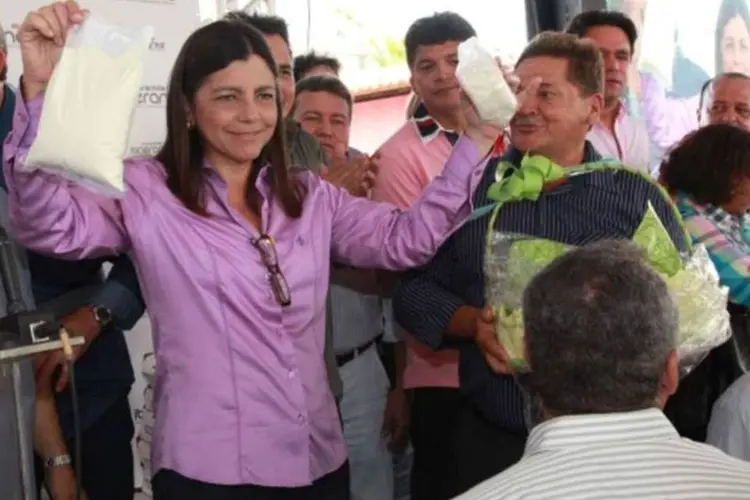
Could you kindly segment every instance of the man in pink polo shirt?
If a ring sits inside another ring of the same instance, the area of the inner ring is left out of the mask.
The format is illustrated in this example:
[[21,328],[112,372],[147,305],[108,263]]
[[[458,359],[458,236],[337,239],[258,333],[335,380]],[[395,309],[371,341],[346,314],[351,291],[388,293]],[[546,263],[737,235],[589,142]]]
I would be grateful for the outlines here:
[[[389,139],[379,148],[380,171],[372,192],[372,199],[391,202],[401,207],[407,207],[420,197],[423,190],[437,174],[441,172],[464,125],[461,112],[459,84],[455,76],[458,44],[476,34],[471,25],[459,15],[451,12],[442,12],[415,21],[408,30],[405,39],[406,53],[411,75],[410,84],[420,101],[413,116]],[[404,387],[412,392],[411,438],[414,454],[411,484],[411,500],[440,500],[454,497],[456,467],[450,440],[464,401],[458,389],[458,351],[454,349],[435,351],[406,334],[407,357],[403,380]]]

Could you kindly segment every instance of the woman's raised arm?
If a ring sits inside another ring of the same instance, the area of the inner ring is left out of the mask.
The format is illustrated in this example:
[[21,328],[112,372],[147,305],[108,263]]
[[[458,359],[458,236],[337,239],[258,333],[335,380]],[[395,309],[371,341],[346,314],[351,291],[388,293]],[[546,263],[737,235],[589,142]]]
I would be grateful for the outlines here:
[[472,196],[482,177],[487,162],[484,156],[489,147],[480,140],[476,143],[467,136],[463,136],[456,144],[442,173],[433,180],[424,192],[421,198],[408,209],[402,210],[388,203],[379,203],[360,198],[356,198],[323,182],[323,188],[329,191],[333,202],[332,259],[344,262],[356,267],[397,270],[410,268],[424,264],[430,260],[444,241],[468,219],[472,212]]
[[[10,220],[14,235],[21,244],[38,252],[73,260],[98,256],[119,254],[128,250],[130,243],[123,219],[122,207],[123,201],[105,198],[76,185],[60,176],[37,170],[32,172],[25,171],[22,166],[29,149],[35,138],[43,104],[43,95],[39,95],[25,104],[19,94],[17,100],[12,129],[3,150],[3,166],[8,195]],[[137,195],[137,189],[127,180],[140,173],[126,164],[127,199]]]

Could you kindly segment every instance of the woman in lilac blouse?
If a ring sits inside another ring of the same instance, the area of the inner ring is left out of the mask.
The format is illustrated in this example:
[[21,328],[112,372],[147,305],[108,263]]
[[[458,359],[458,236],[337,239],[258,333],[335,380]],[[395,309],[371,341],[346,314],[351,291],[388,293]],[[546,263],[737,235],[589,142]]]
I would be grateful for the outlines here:
[[16,110],[12,137],[5,149],[11,218],[20,242],[40,252],[75,259],[130,252],[136,265],[153,327],[157,365],[155,391],[156,417],[152,464],[155,499],[349,499],[346,452],[336,407],[328,387],[323,357],[325,306],[331,260],[358,267],[401,269],[424,264],[471,213],[470,196],[482,175],[484,153],[489,151],[498,131],[478,124],[473,111],[466,114],[471,125],[456,146],[444,170],[409,211],[353,197],[310,174],[289,174],[284,151],[282,121],[273,60],[261,34],[249,26],[222,20],[200,28],[187,39],[174,65],[167,100],[167,138],[158,156],[125,161],[126,195],[120,200],[104,199],[48,172],[27,172],[21,167],[38,128],[44,90],[59,56],[68,28],[82,21],[84,14],[74,2],[54,4],[31,13],[18,31],[24,63],[23,97]]

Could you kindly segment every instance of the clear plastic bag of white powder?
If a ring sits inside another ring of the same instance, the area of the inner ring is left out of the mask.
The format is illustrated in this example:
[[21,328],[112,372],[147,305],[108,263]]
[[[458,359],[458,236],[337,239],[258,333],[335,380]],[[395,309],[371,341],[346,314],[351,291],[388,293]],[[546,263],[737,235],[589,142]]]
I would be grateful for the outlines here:
[[459,61],[456,72],[459,83],[474,105],[479,116],[482,120],[501,128],[506,127],[515,113],[517,105],[517,100],[515,95],[508,85],[495,57],[479,43],[477,37],[472,37],[459,44],[458,51]]
[[58,64],[47,87],[37,135],[24,164],[24,168],[32,170],[39,168],[60,174],[101,194],[114,197],[120,196],[125,192],[123,159],[126,153],[131,125],[144,72],[144,59],[154,32],[152,27],[129,29],[117,26],[90,14],[85,21],[70,33]]

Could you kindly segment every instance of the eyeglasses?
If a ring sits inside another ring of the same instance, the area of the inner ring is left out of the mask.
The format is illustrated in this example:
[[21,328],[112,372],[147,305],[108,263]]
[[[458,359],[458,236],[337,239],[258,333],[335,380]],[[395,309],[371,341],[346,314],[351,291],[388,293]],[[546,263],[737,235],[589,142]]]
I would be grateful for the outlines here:
[[260,252],[261,259],[269,274],[270,284],[276,299],[279,304],[283,307],[291,305],[291,296],[288,284],[279,266],[277,253],[274,240],[271,236],[263,234],[252,241],[253,246]]

